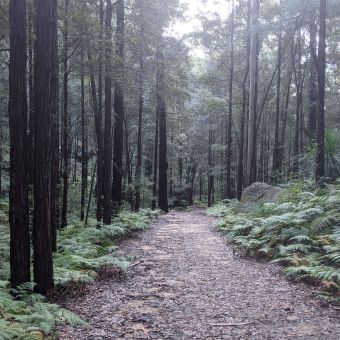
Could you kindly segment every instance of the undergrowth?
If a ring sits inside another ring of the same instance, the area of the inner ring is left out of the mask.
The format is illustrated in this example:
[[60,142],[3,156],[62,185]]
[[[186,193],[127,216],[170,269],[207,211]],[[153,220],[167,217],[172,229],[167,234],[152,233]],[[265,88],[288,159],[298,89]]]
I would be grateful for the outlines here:
[[[125,270],[130,262],[124,258],[115,257],[115,241],[133,231],[146,229],[152,220],[156,218],[159,212],[146,209],[136,213],[129,211],[122,211],[119,216],[113,219],[113,223],[109,226],[105,225],[98,226],[96,220],[89,220],[88,225],[75,221],[58,233],[58,250],[54,257],[54,274],[56,287],[64,287],[68,285],[92,283],[97,277],[100,269],[109,266],[113,266]],[[85,325],[84,321],[72,313],[48,301],[40,295],[33,292],[34,283],[28,283],[20,287],[13,293],[9,288],[9,230],[7,222],[8,206],[5,202],[1,202],[0,209],[0,333],[0,339],[40,339],[53,333],[57,323],[68,323],[72,325]]]
[[269,258],[272,262],[282,264],[286,275],[294,279],[320,284],[322,288],[322,296],[334,302],[340,302],[340,184],[331,185],[324,189],[306,190],[303,185],[295,184],[289,186],[285,194],[275,203],[264,203],[253,212],[240,212],[238,201],[226,201],[218,204],[208,210],[208,214],[221,217],[217,224],[217,228],[226,234],[228,240],[241,248],[245,249],[248,254]]

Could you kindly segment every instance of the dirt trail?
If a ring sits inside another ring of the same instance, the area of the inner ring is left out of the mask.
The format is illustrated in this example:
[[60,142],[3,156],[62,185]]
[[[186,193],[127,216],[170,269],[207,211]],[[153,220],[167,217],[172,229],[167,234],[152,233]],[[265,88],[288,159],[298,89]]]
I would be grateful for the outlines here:
[[68,327],[59,329],[60,339],[340,339],[340,323],[339,312],[332,308],[323,308],[320,302],[311,296],[311,289],[304,286],[290,283],[284,278],[277,266],[272,265],[234,256],[231,248],[227,246],[222,236],[212,230],[213,219],[206,216],[203,211],[195,209],[187,212],[173,212],[163,217],[146,232],[140,233],[134,238],[123,242],[120,253],[134,255],[136,265],[130,268],[124,281],[114,280],[97,283],[89,288],[85,296],[67,302],[65,306],[89,321],[89,327],[85,329]]

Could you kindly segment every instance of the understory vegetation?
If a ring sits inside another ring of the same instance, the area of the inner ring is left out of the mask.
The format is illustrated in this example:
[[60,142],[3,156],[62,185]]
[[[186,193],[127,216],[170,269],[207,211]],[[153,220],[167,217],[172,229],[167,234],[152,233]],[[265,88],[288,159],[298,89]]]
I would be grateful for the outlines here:
[[286,275],[297,280],[302,280],[320,285],[322,292],[321,296],[333,301],[340,302],[340,183],[339,182],[326,188],[312,189],[305,183],[296,183],[288,185],[286,190],[275,203],[264,203],[252,211],[243,213],[244,208],[236,201],[226,200],[209,209],[208,213],[221,218],[217,224],[217,228],[226,234],[228,240],[246,251],[248,255],[258,256],[270,259],[272,262],[282,264]]
[[[157,217],[158,212],[146,209],[136,213],[124,210],[114,219],[112,225],[97,225],[97,220],[89,220],[86,226],[78,221],[61,230],[58,236],[58,250],[54,255],[54,272],[56,289],[62,288],[72,284],[85,284],[93,282],[97,277],[100,269],[106,266],[111,266],[125,270],[129,264],[129,259],[116,257],[115,252],[116,248],[115,241],[133,231],[145,230],[153,219]],[[7,222],[8,204],[1,200],[0,213],[0,255],[2,260],[0,264],[0,339],[41,339],[45,336],[52,334],[57,323],[67,323],[73,325],[87,325],[79,317],[55,304],[50,302],[42,295],[34,293],[34,283],[23,284],[15,290],[9,288],[9,277],[10,273],[9,262],[9,227]]]

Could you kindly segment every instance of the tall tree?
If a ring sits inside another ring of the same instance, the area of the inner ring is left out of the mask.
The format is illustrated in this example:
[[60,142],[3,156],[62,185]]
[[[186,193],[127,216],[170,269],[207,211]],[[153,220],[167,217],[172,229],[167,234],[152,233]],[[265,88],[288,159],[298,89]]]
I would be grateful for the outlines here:
[[116,54],[119,59],[118,62],[118,70],[115,85],[114,108],[115,115],[114,134],[113,172],[112,195],[113,206],[117,209],[120,205],[122,200],[122,189],[123,157],[124,133],[124,92],[123,88],[124,68],[124,54],[125,36],[124,38],[125,30],[125,0],[119,0],[117,4],[117,14],[116,19],[117,23],[116,32]]
[[68,104],[68,81],[69,77],[68,60],[68,47],[69,41],[68,37],[69,31],[68,33],[69,20],[68,20],[70,0],[64,0],[64,16],[63,39],[63,126],[63,141],[62,145],[63,155],[63,186],[62,207],[61,226],[64,227],[67,225],[68,197],[68,186],[69,164],[69,127]]
[[37,285],[37,291],[45,295],[53,286],[52,244],[50,206],[51,182],[50,161],[51,145],[50,141],[51,123],[50,87],[51,69],[51,23],[52,5],[51,0],[37,0],[36,5],[36,30],[35,73],[35,121],[34,138],[35,142],[34,153],[34,205],[33,228],[34,250],[34,280]]
[[28,178],[26,168],[26,149],[27,115],[26,74],[26,1],[20,0],[11,0],[9,13],[10,17],[10,56],[9,79],[9,115],[10,137],[10,206],[9,214],[10,226],[10,257],[11,279],[11,286],[15,287],[26,282],[30,281],[30,250],[29,231],[28,208]]
[[228,102],[229,107],[227,127],[227,144],[226,161],[227,165],[226,178],[227,183],[226,184],[226,198],[233,198],[232,188],[231,175],[232,149],[232,133],[233,111],[233,100],[234,66],[234,41],[235,9],[234,0],[232,0],[231,4],[232,8],[231,10],[230,25],[230,58],[229,81],[229,98]]
[[[280,141],[279,137],[280,119],[280,114],[281,92],[281,74],[282,52],[282,21],[280,17],[279,31],[278,38],[277,65],[278,65],[277,70],[276,94],[275,122],[274,139],[273,157],[272,174],[275,178],[276,173],[279,169]],[[282,0],[280,0],[280,8],[282,4]]]
[[106,13],[105,28],[106,32],[105,53],[105,115],[104,138],[103,168],[103,222],[108,225],[111,224],[111,196],[112,180],[111,176],[112,166],[112,98],[112,16],[113,8],[111,0],[106,0]]
[[142,137],[143,123],[144,95],[144,58],[143,43],[144,33],[143,22],[142,25],[140,35],[141,42],[140,45],[139,68],[139,72],[140,72],[139,76],[138,111],[138,126],[137,157],[135,177],[135,210],[139,211],[141,203],[141,178],[142,156]]
[[325,175],[325,151],[324,149],[325,145],[324,141],[325,129],[325,81],[326,59],[326,29],[327,7],[327,0],[320,0],[319,15],[320,13],[319,22],[319,32],[318,55],[317,59],[318,81],[318,94],[317,99],[318,103],[317,118],[317,136],[316,171],[316,179],[319,179]]
[[251,0],[247,0],[247,22],[246,45],[246,66],[244,74],[242,81],[242,105],[240,121],[240,140],[239,153],[238,164],[237,187],[237,198],[241,199],[243,189],[244,181],[244,157],[245,135],[245,122],[247,114],[248,105],[247,88],[247,82],[249,75],[250,51],[250,37],[249,30],[250,26],[251,6]]
[[257,115],[257,90],[258,64],[259,44],[258,33],[259,13],[259,9],[260,5],[259,0],[252,0],[251,15],[251,28],[250,55],[250,67],[249,71],[250,75],[249,104],[248,136],[247,165],[247,186],[256,181],[256,154],[257,150],[256,145],[256,137]]
[[53,251],[57,251],[57,229],[59,225],[59,192],[58,188],[59,180],[59,161],[60,155],[59,146],[60,142],[59,137],[60,132],[59,101],[59,79],[58,46],[58,28],[57,5],[57,0],[51,0],[52,11],[51,16],[52,21],[51,22],[51,76],[50,80],[51,94],[50,92],[51,100],[51,120],[52,118],[51,127],[51,225],[52,235]]
[[157,63],[157,105],[157,109],[159,116],[159,208],[165,212],[168,212],[169,209],[168,204],[168,178],[167,174],[168,170],[167,153],[167,127],[166,106],[164,97],[165,93],[164,63],[163,51],[159,48],[156,55]]
[[85,218],[85,198],[87,187],[87,178],[88,174],[87,161],[88,161],[87,157],[87,137],[86,124],[85,99],[85,53],[84,42],[82,42],[81,51],[81,71],[80,69],[81,75],[80,74],[81,82],[81,149],[82,151],[81,156],[82,172],[81,170],[82,175],[81,186],[81,205],[80,218],[82,222]]

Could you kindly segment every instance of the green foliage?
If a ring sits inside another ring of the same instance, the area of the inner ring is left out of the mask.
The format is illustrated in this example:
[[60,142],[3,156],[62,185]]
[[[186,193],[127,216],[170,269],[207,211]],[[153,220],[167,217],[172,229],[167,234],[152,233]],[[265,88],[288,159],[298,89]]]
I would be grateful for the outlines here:
[[252,213],[236,213],[232,203],[228,205],[221,203],[210,209],[208,213],[222,218],[217,224],[217,228],[227,235],[228,240],[245,249],[251,255],[265,256],[275,262],[285,266],[285,273],[290,277],[297,279],[302,279],[321,283],[324,288],[334,296],[339,294],[340,290],[340,185],[336,184],[328,187],[322,191],[306,191],[304,183],[295,183],[287,187],[286,195],[281,196],[278,202],[264,204]]
[[[58,251],[54,256],[54,272],[56,285],[62,286],[72,283],[90,283],[94,281],[100,268],[108,265],[118,267],[124,270],[128,267],[129,261],[124,258],[116,258],[115,253],[116,248],[114,244],[115,240],[126,235],[132,231],[145,230],[153,219],[159,215],[159,211],[144,209],[137,213],[124,210],[114,219],[112,224],[98,227],[96,220],[90,220],[87,226],[78,221],[61,230],[58,235]],[[9,271],[9,229],[5,219],[0,225],[0,249],[1,259],[5,259],[0,264],[0,302],[0,339],[40,339],[52,333],[57,323],[67,323],[73,325],[85,325],[84,321],[72,313],[54,304],[48,303],[43,296],[33,293],[34,283],[27,283],[15,290],[10,291],[8,287]],[[5,203],[1,203],[0,218],[3,209],[9,208]]]
[[0,339],[40,339],[52,333],[56,325],[62,323],[67,323],[74,326],[79,325],[83,326],[87,324],[77,316],[55,304],[48,303],[44,297],[33,292],[34,284],[30,283],[25,284],[12,291],[13,295],[8,288],[8,282],[4,281],[0,281]]

